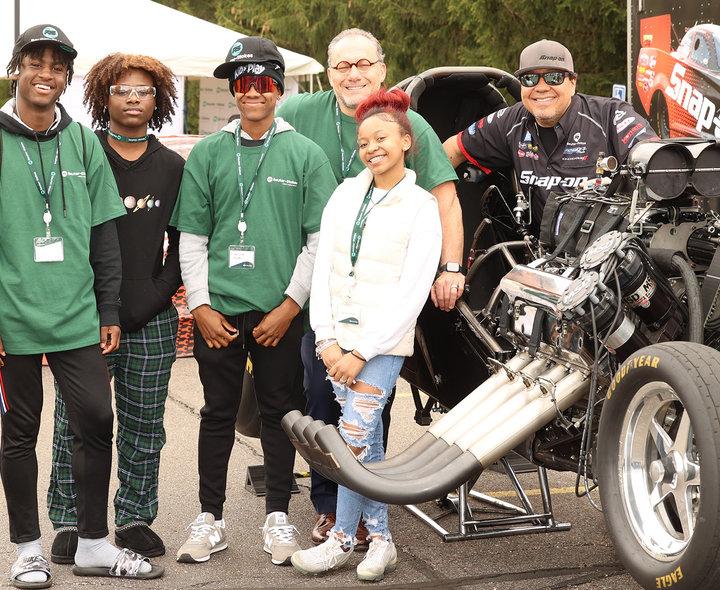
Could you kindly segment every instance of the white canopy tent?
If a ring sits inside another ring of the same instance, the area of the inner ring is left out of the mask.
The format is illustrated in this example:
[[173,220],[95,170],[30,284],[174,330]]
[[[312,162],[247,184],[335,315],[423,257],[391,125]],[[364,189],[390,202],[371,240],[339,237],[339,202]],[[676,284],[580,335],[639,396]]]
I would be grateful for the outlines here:
[[[245,35],[175,10],[149,0],[123,0],[119,2],[108,0],[20,0],[20,32],[36,24],[51,23],[60,27],[73,43],[78,55],[74,65],[76,75],[82,76],[100,59],[113,52],[135,53],[153,56],[168,66],[182,83],[184,77],[211,78],[214,68],[223,61],[232,42]],[[1,0],[0,5],[0,63],[4,76],[4,66],[9,62],[15,38],[15,0]],[[285,62],[288,91],[297,88],[297,78],[323,72],[323,66],[311,57],[280,48]],[[82,83],[75,79],[61,101],[76,119],[85,121],[77,110]],[[179,112],[176,122],[168,128],[163,127],[163,132],[182,132],[183,113]],[[208,81],[204,86],[214,86],[215,82]],[[219,83],[227,90],[226,82]]]

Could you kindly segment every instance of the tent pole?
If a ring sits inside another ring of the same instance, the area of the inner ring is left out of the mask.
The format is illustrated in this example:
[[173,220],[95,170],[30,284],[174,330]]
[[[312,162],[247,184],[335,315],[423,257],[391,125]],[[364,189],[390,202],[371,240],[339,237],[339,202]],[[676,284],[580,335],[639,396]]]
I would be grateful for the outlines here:
[[20,32],[20,0],[15,0],[14,30],[15,34],[15,39],[19,38]]

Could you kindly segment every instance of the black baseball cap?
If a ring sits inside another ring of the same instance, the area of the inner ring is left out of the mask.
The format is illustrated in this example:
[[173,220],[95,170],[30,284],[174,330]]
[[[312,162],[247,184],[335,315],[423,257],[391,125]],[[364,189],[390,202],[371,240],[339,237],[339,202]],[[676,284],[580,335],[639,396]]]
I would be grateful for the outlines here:
[[34,44],[49,44],[57,47],[62,51],[66,53],[74,60],[77,56],[77,52],[69,39],[59,27],[51,24],[41,24],[29,28],[18,37],[13,48],[13,56],[15,56],[28,47]]
[[273,70],[283,76],[285,68],[284,60],[276,45],[268,39],[261,37],[244,37],[235,41],[229,50],[224,63],[215,68],[213,75],[217,78],[230,80],[234,78],[235,72],[239,65],[252,63],[257,64],[261,63],[274,65]]

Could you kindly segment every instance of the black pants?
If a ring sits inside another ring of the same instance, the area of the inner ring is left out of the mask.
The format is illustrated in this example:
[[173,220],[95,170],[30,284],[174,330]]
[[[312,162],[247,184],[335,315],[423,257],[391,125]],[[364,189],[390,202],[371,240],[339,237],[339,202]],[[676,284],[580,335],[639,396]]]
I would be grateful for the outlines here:
[[[304,387],[306,399],[306,413],[314,419],[323,421],[327,424],[338,425],[341,409],[337,401],[331,384],[327,379],[327,371],[322,361],[317,358],[315,350],[315,333],[311,331],[302,336],[302,359],[304,367]],[[317,513],[336,513],[337,495],[337,483],[325,477],[314,470],[311,470],[311,500]],[[386,451],[387,447],[391,410],[395,394],[394,388],[383,410],[383,443]]]
[[199,437],[199,497],[202,511],[212,513],[216,519],[222,518],[226,489],[228,464],[235,437],[234,427],[239,407],[247,356],[252,360],[254,382],[261,425],[260,439],[263,451],[266,481],[266,512],[288,511],[294,467],[295,451],[280,423],[286,412],[303,408],[302,385],[302,364],[300,358],[300,344],[303,328],[301,314],[293,320],[285,335],[275,348],[258,345],[251,332],[263,318],[263,313],[254,311],[226,318],[239,331],[239,335],[228,348],[210,350],[196,326],[194,334],[194,353],[204,391],[204,405],[202,409]]
[[[72,471],[77,490],[78,533],[83,538],[103,538],[108,534],[107,521],[108,492],[112,454],[113,418],[109,377],[106,363],[100,352],[99,346],[95,344],[84,348],[46,354],[48,363],[59,385],[68,413],[70,427],[75,437],[72,458]],[[42,355],[8,355],[1,371],[10,410],[2,418],[0,458],[0,471],[8,508],[11,542],[18,543],[33,541],[40,537],[37,497],[38,464],[35,450],[40,424],[43,401],[42,372]]]

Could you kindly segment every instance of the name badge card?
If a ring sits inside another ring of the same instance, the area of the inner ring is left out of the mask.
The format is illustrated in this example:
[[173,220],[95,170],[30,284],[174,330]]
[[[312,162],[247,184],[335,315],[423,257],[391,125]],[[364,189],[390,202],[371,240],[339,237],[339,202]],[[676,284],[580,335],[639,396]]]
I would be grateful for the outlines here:
[[245,269],[249,270],[255,268],[255,246],[251,245],[240,244],[238,245],[230,245],[228,248],[228,267],[232,269]]
[[361,310],[359,305],[350,303],[347,303],[338,305],[338,322],[353,325],[359,325],[361,321]]
[[34,240],[34,261],[39,263],[50,262],[62,262],[64,259],[64,252],[63,237],[36,237]]

